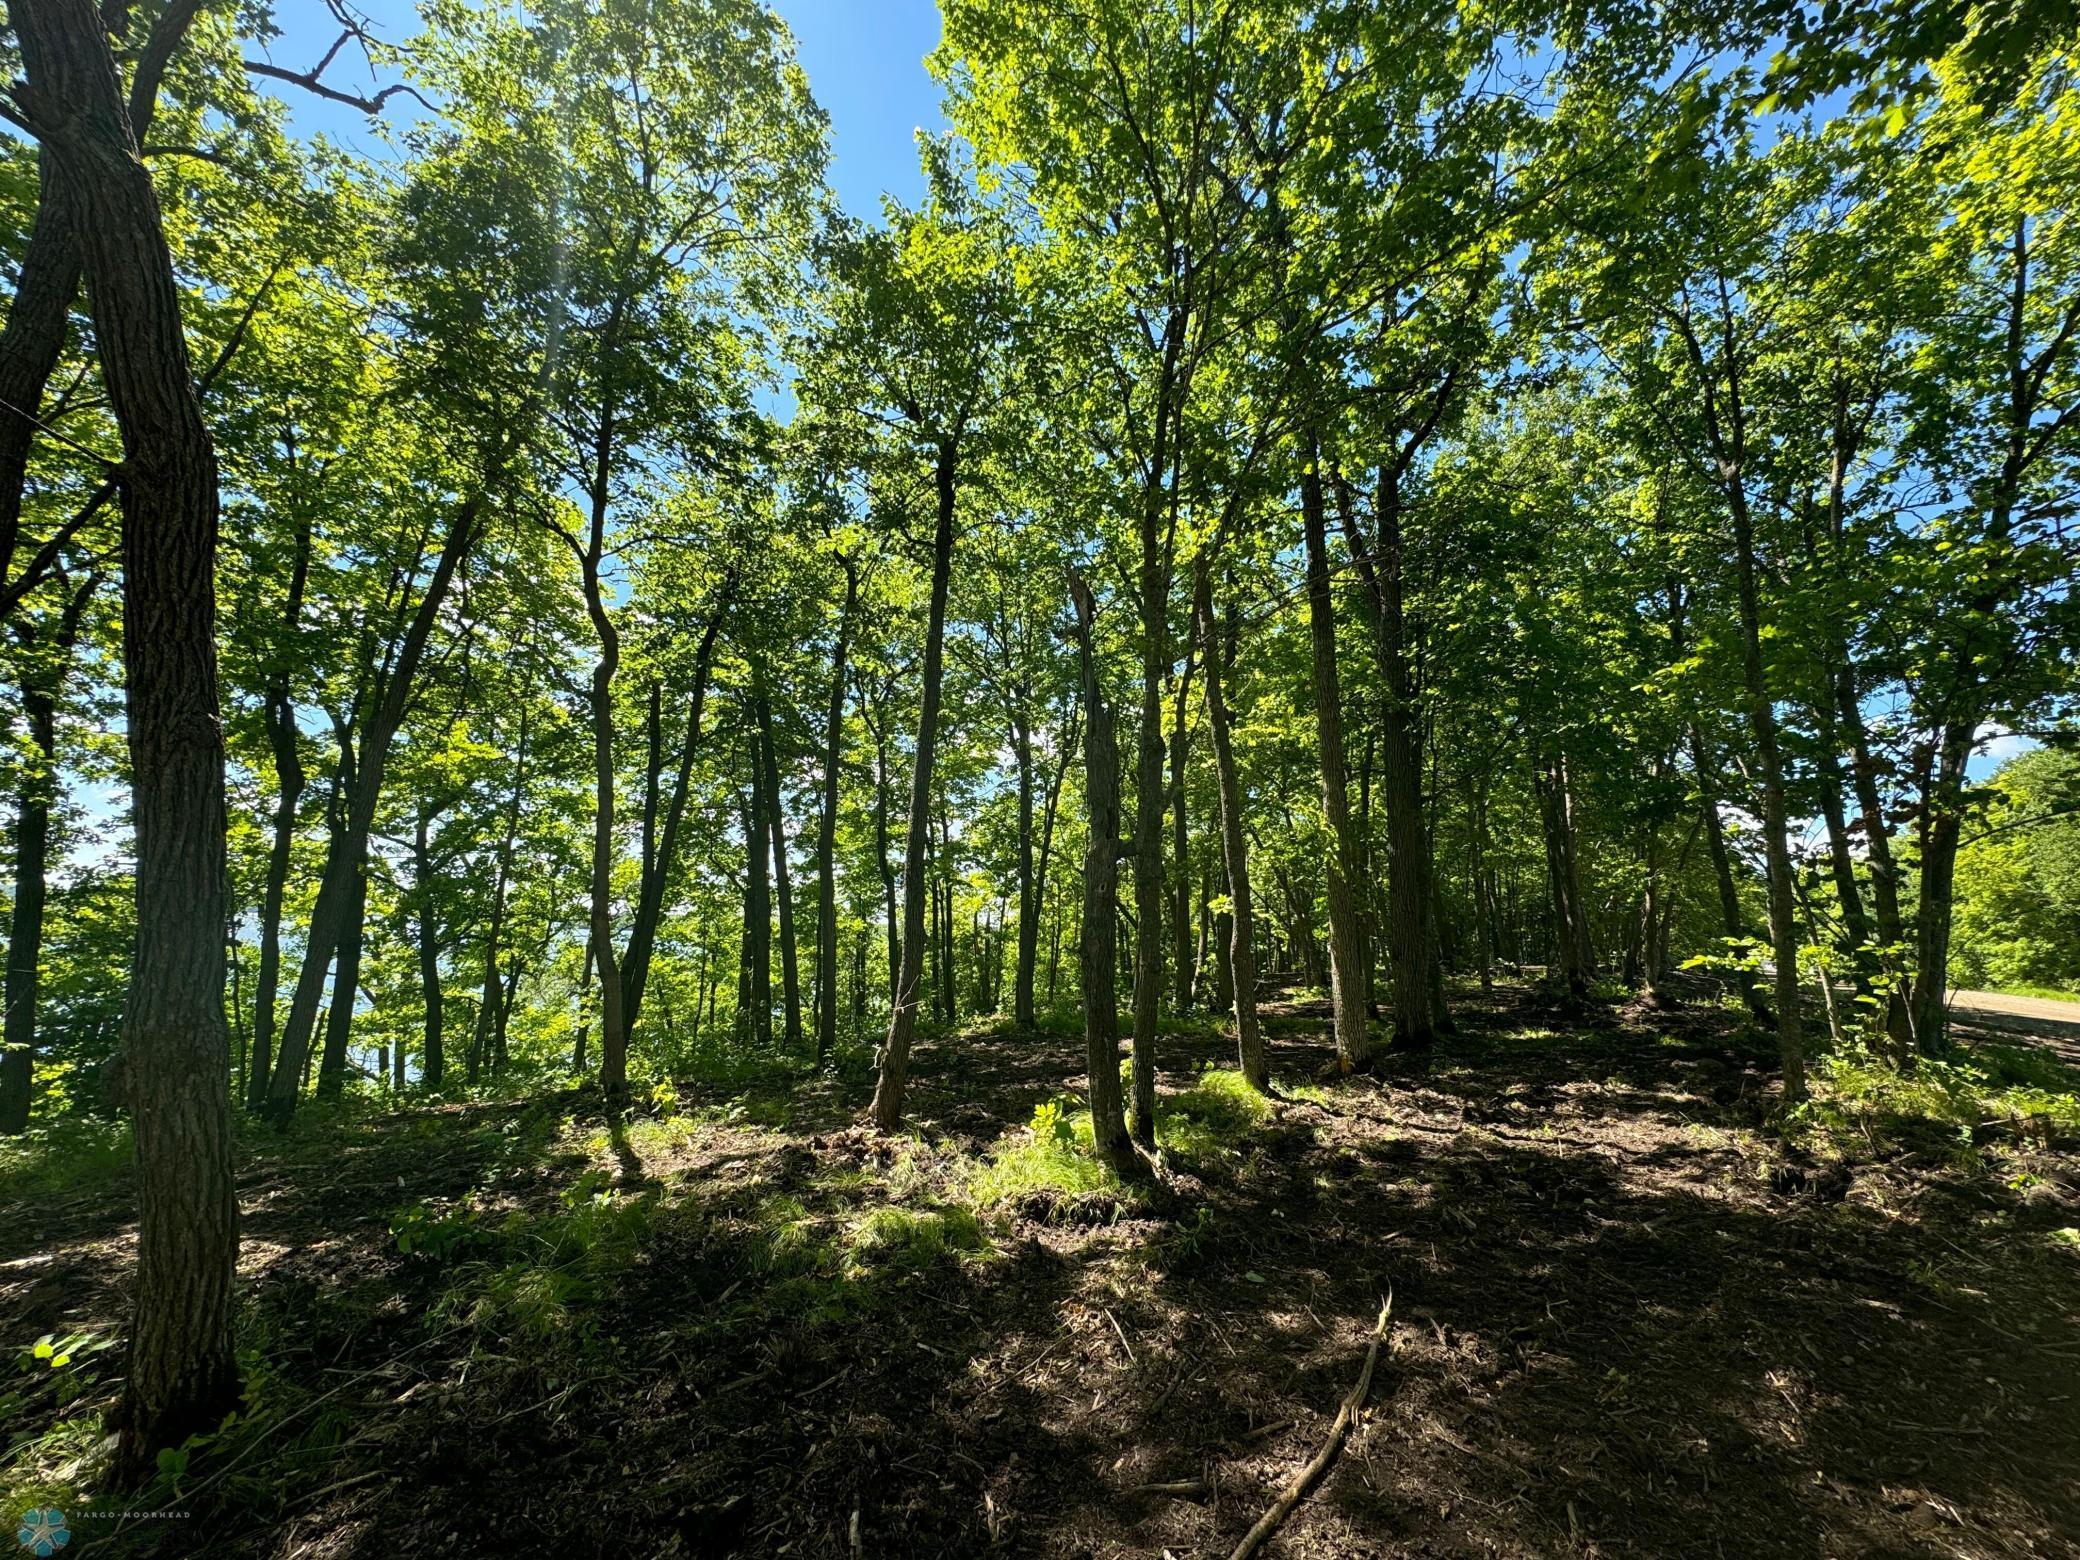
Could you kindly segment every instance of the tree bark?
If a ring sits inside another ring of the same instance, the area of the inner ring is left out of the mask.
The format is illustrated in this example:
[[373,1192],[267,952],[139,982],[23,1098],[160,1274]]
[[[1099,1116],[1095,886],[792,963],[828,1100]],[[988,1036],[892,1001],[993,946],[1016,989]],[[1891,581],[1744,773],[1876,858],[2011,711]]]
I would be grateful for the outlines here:
[[[1301,486],[1321,794],[1329,837],[1325,867],[1330,949],[1332,1007],[1339,1068],[1346,1073],[1369,1068],[1371,1052],[1367,1023],[1367,984],[1356,880],[1356,857],[1350,816],[1333,598],[1326,549],[1323,491],[1319,471],[1319,449],[1310,441]],[[1428,986],[1421,993],[1427,1004]]]
[[418,959],[424,1012],[422,1083],[428,1091],[439,1091],[445,1082],[444,1001],[440,968],[440,949],[436,886],[429,830],[436,810],[422,797],[417,813],[413,844],[415,914]]
[[858,570],[850,559],[845,559],[846,589],[839,615],[824,742],[823,791],[817,848],[818,888],[818,932],[816,986],[816,1064],[821,1069],[835,1048],[838,1004],[838,924],[835,874],[835,844],[842,772],[841,765],[849,640],[859,584]]
[[915,1031],[918,988],[923,972],[925,925],[926,863],[943,667],[945,621],[955,529],[957,447],[949,440],[938,445],[935,462],[936,517],[920,711],[903,867],[903,919],[899,973],[893,993],[890,1026],[881,1054],[870,1118],[878,1129],[891,1132],[901,1121],[911,1046]]
[[[344,799],[344,821],[330,843],[308,929],[304,956],[270,1084],[269,1115],[285,1123],[294,1110],[325,990],[327,971],[345,936],[357,883],[365,869],[368,840],[378,805],[391,744],[406,715],[417,673],[453,581],[480,534],[487,494],[479,491],[455,510],[433,572],[395,657],[377,691],[375,709],[359,745],[350,794]],[[505,465],[501,455],[486,474],[487,487]]]
[[136,866],[137,934],[126,1016],[124,1087],[135,1125],[141,1206],[133,1313],[116,1474],[125,1483],[149,1473],[157,1450],[213,1426],[239,1400],[231,1321],[238,1232],[230,1143],[229,1046],[224,1011],[226,921],[224,760],[217,680],[214,563],[218,518],[217,465],[188,360],[176,283],[152,181],[143,164],[108,39],[91,0],[19,0],[11,9],[27,79],[15,97],[62,175],[83,197],[78,224],[104,381],[122,437],[124,645]]
[[1268,1092],[1269,1074],[1256,1003],[1255,931],[1240,780],[1232,743],[1224,686],[1226,656],[1218,634],[1212,602],[1210,562],[1202,556],[1195,571],[1194,600],[1205,673],[1205,700],[1219,799],[1221,846],[1230,906],[1224,918],[1229,930],[1224,979],[1233,1001],[1240,1068],[1252,1087]]
[[27,1130],[33,1093],[34,1055],[38,1039],[41,963],[47,895],[47,874],[52,808],[57,798],[56,729],[57,700],[88,603],[100,581],[90,573],[78,588],[68,591],[55,632],[47,637],[28,618],[19,619],[13,627],[26,661],[19,687],[32,754],[22,768],[15,828],[15,881],[4,986],[5,1017],[0,1027],[0,1134],[15,1135]]
[[1128,1130],[1120,1088],[1117,980],[1117,902],[1118,862],[1128,849],[1121,838],[1118,763],[1113,714],[1099,679],[1094,641],[1096,604],[1087,584],[1072,571],[1068,583],[1076,611],[1086,729],[1084,741],[1088,832],[1079,959],[1090,1111],[1096,1157],[1124,1177],[1145,1177],[1148,1169]]
[[784,1043],[790,1051],[799,1049],[803,1042],[802,1004],[785,815],[780,789],[770,701],[764,689],[762,667],[756,674],[759,684],[755,699],[759,747],[764,768],[767,811],[778,912],[783,991]]
[[308,779],[301,760],[295,710],[289,693],[287,660],[296,641],[310,564],[311,530],[308,516],[299,505],[290,580],[283,615],[284,644],[277,650],[270,668],[264,708],[265,723],[277,777],[278,791],[260,921],[259,963],[255,996],[252,1052],[246,1088],[246,1108],[257,1111],[264,1107],[271,1084],[274,1033],[280,978],[280,939],[283,902],[292,858],[298,806]]
[[637,1026],[671,878],[676,863],[685,812],[692,788],[692,771],[699,746],[707,688],[711,673],[714,650],[728,597],[728,586],[705,627],[698,649],[686,728],[670,793],[664,803],[662,826],[656,831],[654,849],[648,849],[626,955],[621,964],[624,1027],[631,1039]]
[[747,889],[745,904],[743,961],[745,971],[740,1008],[749,1003],[752,1039],[762,1048],[769,1048],[773,1042],[771,975],[771,894],[769,878],[769,826],[766,815],[768,806],[760,742],[754,724],[750,744],[752,780],[745,830]]

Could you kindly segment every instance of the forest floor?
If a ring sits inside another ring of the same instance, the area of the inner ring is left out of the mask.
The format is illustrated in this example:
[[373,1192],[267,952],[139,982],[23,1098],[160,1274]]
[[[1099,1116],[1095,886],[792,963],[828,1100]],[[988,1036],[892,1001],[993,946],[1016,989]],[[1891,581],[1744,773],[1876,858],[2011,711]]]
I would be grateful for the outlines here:
[[[1232,1086],[1227,1045],[1209,1030],[1165,1037],[1166,1185],[1153,1196],[1112,1186],[1064,1142],[1047,1102],[1078,1091],[1077,1042],[1062,1034],[967,1033],[918,1047],[908,1136],[879,1140],[856,1126],[864,1078],[687,1086],[611,1133],[580,1097],[342,1116],[241,1145],[250,1416],[168,1468],[160,1518],[122,1520],[74,1497],[108,1381],[88,1381],[62,1411],[33,1384],[18,1397],[9,1499],[70,1501],[76,1552],[292,1557],[544,1554],[1223,1556],[1323,1442],[1391,1289],[1394,1306],[1364,1415],[1333,1467],[1266,1548],[1267,1555],[2080,1556],[2080,1141],[2063,1115],[1939,1120],[1890,1095],[1830,1094],[1790,1131],[1777,1123],[1767,1055],[1720,1010],[1617,1007],[1564,1019],[1521,990],[1465,999],[1461,1032],[1427,1058],[1393,1058],[1378,1077],[1335,1078],[1319,1006],[1272,1008],[1273,1067],[1289,1098],[1266,1109]],[[134,1191],[115,1168],[101,1181],[10,1197],[0,1209],[0,1313],[8,1341],[117,1327],[126,1288]]]

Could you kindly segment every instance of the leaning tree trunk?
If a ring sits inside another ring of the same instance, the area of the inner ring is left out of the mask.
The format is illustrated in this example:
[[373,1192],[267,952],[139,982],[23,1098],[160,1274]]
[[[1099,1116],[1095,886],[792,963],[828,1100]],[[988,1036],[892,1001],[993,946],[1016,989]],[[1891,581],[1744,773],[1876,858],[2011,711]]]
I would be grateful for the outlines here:
[[923,964],[925,928],[926,863],[943,667],[944,631],[955,528],[957,449],[951,442],[942,442],[935,461],[936,517],[922,689],[903,868],[903,915],[899,974],[892,996],[890,1028],[881,1053],[870,1118],[881,1131],[892,1131],[901,1121]]
[[214,1427],[239,1402],[231,1309],[238,1240],[230,1140],[229,1045],[224,1013],[226,913],[224,760],[217,680],[214,567],[218,517],[217,466],[188,361],[176,283],[152,181],[141,159],[107,37],[92,0],[17,0],[11,9],[27,79],[16,101],[83,201],[80,229],[103,379],[122,437],[124,641],[138,927],[128,999],[123,1085],[136,1131],[140,1211],[133,1322],[119,1423],[118,1480],[129,1483],[152,1471],[156,1451]]
[[1121,838],[1118,761],[1112,710],[1099,680],[1094,642],[1095,601],[1086,583],[1072,571],[1068,582],[1076,610],[1086,728],[1084,744],[1088,830],[1079,965],[1083,1001],[1088,1093],[1096,1156],[1123,1177],[1146,1176],[1147,1167],[1128,1130],[1120,1088],[1117,981],[1118,937],[1117,897],[1118,863],[1127,848]]
[[252,1058],[247,1077],[246,1106],[254,1112],[264,1107],[271,1083],[272,1054],[280,976],[280,941],[282,910],[292,857],[298,805],[308,779],[301,761],[294,705],[290,698],[286,663],[298,628],[309,568],[312,534],[307,516],[299,515],[290,583],[283,615],[284,643],[275,653],[265,699],[264,718],[277,777],[278,793],[261,913],[259,957],[254,1013]]
[[[1301,485],[1321,792],[1329,837],[1325,867],[1331,965],[1332,1008],[1339,1067],[1343,1072],[1362,1071],[1370,1065],[1370,1042],[1367,1030],[1368,997],[1344,746],[1333,598],[1326,549],[1324,509],[1318,451],[1311,443]],[[1428,986],[1419,994],[1427,1005]]]
[[1226,917],[1229,932],[1225,979],[1233,999],[1240,1069],[1253,1087],[1268,1092],[1269,1074],[1256,1003],[1255,933],[1240,780],[1233,748],[1223,683],[1225,658],[1219,645],[1211,597],[1210,568],[1202,556],[1195,575],[1195,609],[1205,665],[1205,697],[1220,805],[1221,844],[1230,904]]

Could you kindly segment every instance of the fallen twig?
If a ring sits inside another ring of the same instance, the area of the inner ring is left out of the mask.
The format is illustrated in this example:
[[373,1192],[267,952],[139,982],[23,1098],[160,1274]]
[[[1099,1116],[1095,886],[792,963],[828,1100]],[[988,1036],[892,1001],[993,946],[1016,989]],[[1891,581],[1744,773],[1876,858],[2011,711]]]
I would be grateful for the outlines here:
[[1325,1442],[1233,1550],[1229,1560],[1248,1560],[1274,1533],[1334,1461],[1366,1401],[1392,1305],[1392,1287],[1382,1305],[1357,1383],[1343,1400]]

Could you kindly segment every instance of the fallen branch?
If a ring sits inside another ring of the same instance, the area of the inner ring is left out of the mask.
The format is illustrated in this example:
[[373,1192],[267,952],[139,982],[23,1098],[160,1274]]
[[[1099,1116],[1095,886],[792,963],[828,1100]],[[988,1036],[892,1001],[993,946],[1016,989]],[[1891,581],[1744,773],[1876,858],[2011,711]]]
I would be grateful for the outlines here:
[[1338,1414],[1322,1446],[1233,1550],[1229,1560],[1248,1560],[1275,1532],[1334,1461],[1364,1405],[1391,1310],[1392,1287],[1382,1305],[1357,1383],[1342,1401]]

